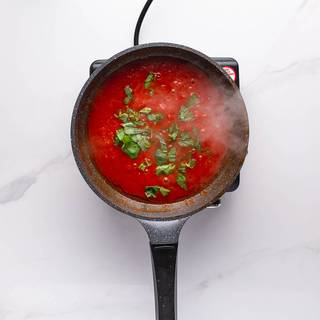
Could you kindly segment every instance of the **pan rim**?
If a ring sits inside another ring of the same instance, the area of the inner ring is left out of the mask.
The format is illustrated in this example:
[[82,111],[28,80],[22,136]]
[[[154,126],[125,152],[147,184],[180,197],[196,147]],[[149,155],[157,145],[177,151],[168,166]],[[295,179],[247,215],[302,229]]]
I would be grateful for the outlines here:
[[[223,69],[209,57],[202,53],[196,50],[186,46],[178,44],[163,42],[154,42],[152,43],[143,44],[128,48],[114,55],[108,59],[92,73],[83,86],[75,103],[72,115],[71,128],[71,142],[73,154],[77,165],[82,176],[93,191],[106,203],[117,210],[133,217],[146,220],[163,221],[174,220],[184,218],[192,215],[202,210],[219,198],[226,192],[227,187],[223,188],[221,192],[213,199],[196,207],[192,211],[185,213],[176,215],[160,217],[159,214],[155,216],[149,215],[137,214],[127,210],[113,202],[97,187],[93,180],[88,174],[80,155],[80,151],[77,144],[76,124],[82,99],[84,94],[97,76],[112,62],[126,55],[143,49],[150,48],[166,47],[186,51],[197,56],[211,64],[224,75],[234,91],[239,91],[236,85],[229,77]],[[133,200],[150,208],[166,205],[169,206],[173,204],[177,205],[185,201],[184,200],[166,204],[147,204],[141,201]],[[235,178],[242,166],[246,156],[247,151],[237,165],[238,166],[233,178]],[[248,147],[249,135],[249,125],[247,125],[246,140],[246,151]],[[244,107],[245,116],[248,124],[248,117],[246,109]],[[189,197],[193,198],[194,196]]]

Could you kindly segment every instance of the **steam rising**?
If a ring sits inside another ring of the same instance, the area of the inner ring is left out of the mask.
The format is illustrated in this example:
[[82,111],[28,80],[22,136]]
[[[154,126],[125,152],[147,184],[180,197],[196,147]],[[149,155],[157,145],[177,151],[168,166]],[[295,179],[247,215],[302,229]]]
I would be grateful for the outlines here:
[[[247,147],[248,133],[248,121],[245,106],[239,90],[230,86],[229,82],[228,85],[224,84],[213,85],[207,87],[204,96],[210,97],[206,100],[200,96],[199,112],[200,111],[199,116],[201,120],[197,123],[200,130],[200,142],[201,144],[212,141],[221,143],[230,151],[232,152],[234,157],[242,156]],[[196,107],[194,112],[197,113]]]

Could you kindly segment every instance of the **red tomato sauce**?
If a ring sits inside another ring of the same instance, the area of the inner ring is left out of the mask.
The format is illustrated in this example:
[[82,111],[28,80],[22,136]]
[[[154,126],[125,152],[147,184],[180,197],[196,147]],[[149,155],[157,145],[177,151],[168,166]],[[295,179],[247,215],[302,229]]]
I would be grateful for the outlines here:
[[[88,121],[88,136],[92,159],[100,173],[104,176],[107,181],[124,194],[145,202],[158,203],[171,203],[191,196],[203,190],[214,178],[220,167],[226,151],[227,142],[227,121],[223,112],[223,96],[203,71],[184,61],[172,58],[150,58],[129,64],[117,71],[108,78],[94,98]],[[150,147],[145,151],[140,151],[135,159],[130,158],[122,149],[120,144],[115,143],[117,130],[123,127],[122,121],[116,117],[120,110],[126,112],[127,106],[137,112],[145,107],[150,107],[153,113],[161,113],[164,118],[156,123],[148,120],[148,114],[140,114],[140,118],[150,130]],[[165,141],[167,149],[176,148],[176,159],[172,164],[176,167],[170,174],[156,174],[157,162],[155,155],[157,149],[161,148],[159,140],[159,133]],[[181,121],[180,116],[181,107],[186,105],[188,100],[194,93],[197,97],[197,103],[188,109],[193,115],[193,119],[189,121]],[[185,189],[177,183],[177,178],[181,164],[192,158],[195,164],[193,168],[187,168],[184,173],[185,181]],[[180,146],[182,132],[187,132],[200,142],[200,148]],[[164,196],[157,189],[153,197],[146,197],[146,186],[160,186],[170,191]],[[168,129],[173,123],[177,125],[179,129],[178,137],[173,141],[169,137]],[[124,104],[125,93],[123,89],[127,86],[131,86],[133,97],[128,105]],[[150,72],[155,76],[148,89],[145,88],[145,81]],[[138,167],[147,159],[150,166],[142,170]]]

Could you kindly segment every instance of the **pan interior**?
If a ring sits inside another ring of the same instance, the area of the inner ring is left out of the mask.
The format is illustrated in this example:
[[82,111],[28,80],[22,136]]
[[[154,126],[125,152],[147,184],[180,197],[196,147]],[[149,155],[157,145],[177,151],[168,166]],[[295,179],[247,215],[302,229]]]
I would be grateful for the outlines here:
[[[248,140],[248,120],[244,103],[237,87],[211,59],[192,49],[177,45],[160,43],[136,46],[114,56],[93,73],[82,89],[75,105],[72,120],[71,134],[73,151],[78,166],[83,176],[91,188],[108,204],[123,212],[140,218],[161,220],[174,219],[194,213],[200,210],[216,200],[223,194],[239,172],[247,152]],[[87,134],[87,122],[93,100],[97,92],[108,77],[120,68],[132,62],[151,57],[170,57],[181,59],[194,65],[203,71],[216,84],[223,88],[226,101],[230,102],[225,109],[226,114],[234,119],[230,131],[231,141],[221,167],[211,184],[199,193],[181,201],[167,204],[151,204],[128,197],[117,190],[102,176],[96,168],[90,156]]]

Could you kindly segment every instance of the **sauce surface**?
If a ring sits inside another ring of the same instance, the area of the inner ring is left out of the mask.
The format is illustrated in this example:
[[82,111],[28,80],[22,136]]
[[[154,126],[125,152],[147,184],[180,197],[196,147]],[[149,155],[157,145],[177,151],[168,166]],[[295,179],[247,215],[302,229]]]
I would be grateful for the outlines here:
[[125,66],[110,76],[97,93],[93,101],[88,121],[88,136],[92,159],[100,173],[121,192],[139,200],[152,203],[171,203],[191,196],[201,191],[212,181],[220,167],[227,148],[228,138],[227,120],[223,111],[223,96],[215,86],[201,70],[181,60],[170,58],[149,58]]

